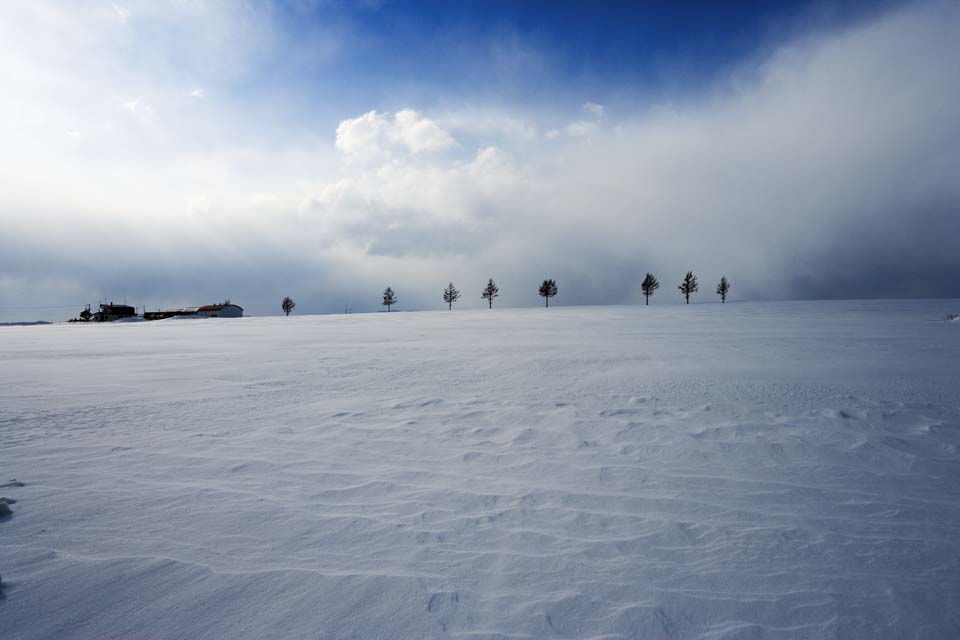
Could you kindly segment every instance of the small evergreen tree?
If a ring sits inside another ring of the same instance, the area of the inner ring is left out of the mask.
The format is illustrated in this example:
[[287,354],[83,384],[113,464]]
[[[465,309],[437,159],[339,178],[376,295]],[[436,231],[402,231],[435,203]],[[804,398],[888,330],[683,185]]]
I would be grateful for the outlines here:
[[538,292],[540,296],[545,298],[545,306],[549,308],[549,299],[554,296],[557,295],[558,291],[557,285],[553,279],[546,279],[540,286]]
[[281,307],[284,312],[287,317],[296,306],[294,300],[288,296],[283,298]]
[[443,295],[444,302],[448,303],[448,310],[452,309],[452,303],[460,298],[460,291],[455,288],[452,282],[450,282],[447,288],[444,290]]
[[649,297],[661,286],[657,279],[651,273],[647,272],[645,277],[641,284],[642,291],[645,297],[645,304],[649,306]]
[[397,303],[397,298],[395,293],[389,285],[385,290],[383,294],[383,298],[382,305],[387,306],[388,312],[391,310],[391,306]]
[[697,278],[692,271],[688,271],[678,288],[684,296],[687,304],[689,304],[690,294],[698,291],[698,283]]
[[728,292],[730,289],[730,285],[728,281],[725,276],[722,276],[717,286],[716,292],[721,296],[721,302],[724,303]]
[[485,287],[482,292],[482,299],[488,299],[488,307],[492,310],[492,302],[495,297],[498,297],[499,288],[495,284],[492,278],[490,278],[487,285]]

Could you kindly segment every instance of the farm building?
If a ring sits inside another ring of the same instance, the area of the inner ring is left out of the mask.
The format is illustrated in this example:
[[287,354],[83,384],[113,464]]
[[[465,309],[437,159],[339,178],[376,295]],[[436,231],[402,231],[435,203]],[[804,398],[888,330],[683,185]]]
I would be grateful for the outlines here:
[[[199,307],[188,307],[151,311],[144,311],[142,316],[143,320],[152,321],[180,317],[207,318],[238,318],[243,317],[243,308],[227,300],[221,303],[206,305]],[[112,322],[118,320],[138,319],[135,307],[124,305],[119,305],[112,303],[106,304],[101,304],[98,312],[91,312],[89,305],[75,318],[69,322]]]
[[143,315],[144,319],[149,321],[165,319],[180,316],[191,316],[197,314],[197,308],[179,308],[181,309],[162,310],[146,312],[146,310]]
[[202,306],[197,309],[196,314],[202,317],[211,317],[238,318],[243,316],[243,308],[238,305],[232,304],[228,302]]
[[100,304],[100,310],[92,315],[92,320],[96,322],[109,322],[126,318],[132,318],[136,316],[136,311],[134,307],[126,305],[119,305],[112,303],[106,304]]

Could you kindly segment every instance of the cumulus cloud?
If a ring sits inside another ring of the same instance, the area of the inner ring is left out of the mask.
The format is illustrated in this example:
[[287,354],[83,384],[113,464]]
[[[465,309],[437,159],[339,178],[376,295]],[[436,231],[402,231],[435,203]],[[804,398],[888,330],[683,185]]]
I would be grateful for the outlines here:
[[518,195],[531,187],[533,181],[505,153],[493,147],[483,147],[471,156],[449,164],[400,161],[394,158],[322,186],[300,206],[301,217],[316,221],[324,233],[340,246],[379,255],[427,257],[440,256],[452,257],[477,255],[485,250],[487,238],[495,238],[499,233],[499,212],[518,202]]
[[449,133],[432,120],[422,116],[412,109],[405,109],[393,114],[378,113],[375,109],[357,117],[342,121],[336,129],[336,147],[345,154],[365,157],[390,155],[397,152],[415,154],[427,153],[440,151],[454,147],[456,143]]
[[345,120],[340,123],[336,131],[336,148],[347,154],[361,153],[368,150],[373,150],[379,153],[383,152],[381,141],[386,138],[385,131],[389,126],[387,117],[372,110],[358,117]]
[[[188,48],[225,64],[186,81],[162,63],[101,75],[106,63],[63,74],[61,56],[112,61],[148,5],[118,25],[115,15],[83,17],[93,22],[85,36],[58,46],[53,62],[2,19],[0,68],[16,90],[0,107],[0,190],[0,305],[26,299],[90,302],[102,295],[141,297],[145,303],[191,304],[230,295],[254,313],[279,313],[277,292],[297,291],[298,311],[376,308],[376,293],[390,283],[410,308],[436,306],[437,288],[452,279],[466,291],[496,276],[505,304],[538,304],[534,286],[545,276],[557,277],[566,304],[639,301],[636,276],[653,270],[667,286],[693,268],[705,283],[727,274],[740,298],[910,296],[959,296],[960,176],[960,80],[954,71],[960,50],[960,7],[950,3],[907,5],[846,29],[808,34],[741,65],[703,90],[672,102],[645,101],[642,105],[592,93],[611,108],[575,97],[553,111],[480,99],[439,108],[352,110],[318,131],[302,125],[286,128],[228,101],[229,85],[221,85],[202,102],[184,94],[184,86],[214,86],[251,51],[223,52],[213,43],[245,39],[210,37],[209,24]],[[245,33],[250,24],[227,13],[216,17],[213,33]],[[152,120],[121,116],[132,95],[141,99],[130,112],[157,105]],[[122,270],[89,257],[116,251],[127,257]],[[60,23],[46,16],[37,25],[75,26],[76,17]],[[48,103],[16,98],[41,93],[54,96]],[[258,33],[255,42],[274,42],[271,34]]]

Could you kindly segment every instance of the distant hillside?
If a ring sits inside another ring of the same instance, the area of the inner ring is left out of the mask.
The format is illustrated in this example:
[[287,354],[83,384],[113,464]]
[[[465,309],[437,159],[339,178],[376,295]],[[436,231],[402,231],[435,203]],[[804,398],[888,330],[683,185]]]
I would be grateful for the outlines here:
[[0,323],[0,326],[27,326],[44,325],[53,324],[48,321],[29,321],[27,322],[4,322]]

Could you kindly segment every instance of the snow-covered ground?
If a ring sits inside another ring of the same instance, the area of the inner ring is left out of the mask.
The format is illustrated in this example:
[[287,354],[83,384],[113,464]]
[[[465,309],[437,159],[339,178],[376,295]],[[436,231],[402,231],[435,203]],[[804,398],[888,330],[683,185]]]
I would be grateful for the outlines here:
[[23,638],[957,638],[960,627],[960,327],[943,319],[960,301],[889,301],[456,311],[0,329],[0,496],[16,500],[0,521],[0,637]]

